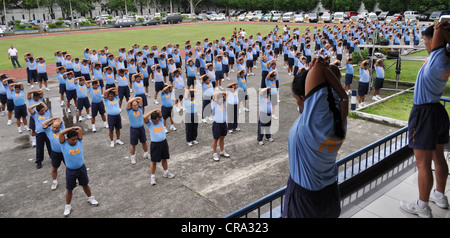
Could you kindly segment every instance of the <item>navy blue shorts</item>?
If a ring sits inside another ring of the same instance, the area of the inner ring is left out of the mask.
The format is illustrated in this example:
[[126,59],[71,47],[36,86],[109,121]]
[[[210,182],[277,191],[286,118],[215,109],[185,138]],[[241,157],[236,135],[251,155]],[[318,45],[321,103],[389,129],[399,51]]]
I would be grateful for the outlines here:
[[115,87],[115,86],[114,82],[113,84],[106,84],[105,89],[106,90],[108,90],[110,88]]
[[367,83],[359,82],[358,87],[358,96],[365,96],[367,93],[368,95],[369,83]]
[[146,143],[147,139],[146,137],[145,130],[144,126],[137,128],[130,127],[130,144],[135,146],[138,144],[138,140],[141,143]]
[[164,87],[164,82],[155,82],[155,92],[157,92],[162,91],[162,90]]
[[7,111],[9,112],[13,111],[15,107],[14,104],[13,100],[11,99],[7,99]]
[[66,163],[64,161],[64,157],[62,152],[57,152],[51,151],[50,157],[51,159],[51,163],[53,168],[59,168],[61,164],[61,162],[62,162]]
[[226,136],[227,134],[227,124],[225,123],[219,123],[213,122],[212,127],[213,137],[214,139],[218,139],[223,136]]
[[64,94],[66,91],[66,85],[64,84],[59,84],[59,94]]
[[289,67],[295,66],[294,65],[294,58],[288,58],[288,63]]
[[311,191],[301,187],[293,181],[291,177],[289,177],[285,194],[284,209],[282,213],[282,218],[338,218],[341,212],[340,203],[340,195],[337,181],[317,191]]
[[223,66],[222,71],[224,73],[229,73],[229,65],[223,65],[222,68]]
[[168,108],[163,106],[161,106],[161,112],[163,119],[168,119],[166,118],[172,117],[172,113],[173,115],[172,111],[173,107]]
[[170,157],[169,151],[169,147],[166,139],[165,141],[158,142],[154,142],[152,141],[150,145],[151,159],[152,162],[161,162],[162,159],[169,159]]
[[148,104],[147,98],[145,94],[139,94],[141,95],[136,95],[134,96],[142,98],[143,103],[143,107],[147,106]]
[[246,63],[246,67],[249,68],[253,67],[253,60],[247,60]]
[[449,141],[449,117],[447,112],[441,103],[430,103],[432,104],[413,105],[408,122],[408,129],[409,147],[414,149],[435,150],[437,144],[447,144]]
[[124,96],[126,98],[130,98],[130,90],[128,86],[120,86],[118,87],[119,99],[123,100]]
[[107,119],[109,130],[110,132],[114,131],[114,129],[118,130],[122,129],[121,117],[119,113],[118,115],[109,115],[108,114]]
[[103,101],[102,101],[98,103],[92,103],[92,117],[95,118],[98,114],[99,112],[101,116],[105,114],[105,107]]
[[7,95],[5,94],[0,94],[0,103],[4,105],[8,104],[7,103]]
[[66,90],[66,96],[68,101],[72,100],[72,99],[76,100],[77,98],[77,94],[75,89],[73,90]]
[[345,85],[351,85],[353,80],[353,74],[345,74]]
[[377,90],[383,87],[384,82],[384,78],[376,78],[374,85],[374,89]]
[[39,73],[38,76],[38,81],[41,82],[43,81],[46,82],[48,81],[48,78],[47,73]]
[[84,164],[78,169],[74,170],[67,168],[66,169],[66,189],[69,190],[73,190],[76,186],[76,181],[77,179],[80,186],[84,186],[88,185],[89,181],[86,168]]
[[84,108],[89,109],[91,106],[89,100],[89,98],[87,97],[83,98],[78,98],[77,103],[78,101],[77,108],[77,109],[81,111]]
[[28,123],[29,130],[30,128],[33,132],[34,131],[36,127],[35,126],[35,122],[34,117],[30,116],[29,125]]
[[27,110],[27,109],[26,105],[21,105],[23,106],[15,106],[14,109],[14,114],[16,119],[21,119],[19,118],[26,117],[28,115]]
[[224,76],[223,71],[217,71],[215,72],[216,80],[220,80],[224,79]]
[[195,85],[196,76],[195,78],[195,76],[193,77],[187,77],[187,86],[190,86]]

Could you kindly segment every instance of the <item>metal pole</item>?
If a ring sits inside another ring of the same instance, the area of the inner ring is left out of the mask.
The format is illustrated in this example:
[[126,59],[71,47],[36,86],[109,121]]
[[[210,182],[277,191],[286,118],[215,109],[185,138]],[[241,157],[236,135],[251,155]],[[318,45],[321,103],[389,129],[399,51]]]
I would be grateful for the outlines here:
[[6,9],[5,0],[3,0],[3,4],[4,16],[5,21],[4,19],[5,22],[3,23],[7,26],[8,26],[7,22],[6,13]]

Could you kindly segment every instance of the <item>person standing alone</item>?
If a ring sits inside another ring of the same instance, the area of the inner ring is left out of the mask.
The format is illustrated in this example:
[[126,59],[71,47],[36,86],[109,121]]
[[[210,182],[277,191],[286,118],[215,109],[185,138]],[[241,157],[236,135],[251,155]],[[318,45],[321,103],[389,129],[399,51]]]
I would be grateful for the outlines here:
[[15,69],[16,69],[16,62],[18,66],[20,69],[21,67],[21,66],[18,60],[17,55],[18,52],[16,48],[15,49],[13,45],[11,45],[9,50],[8,48],[8,59],[11,59],[11,61]]

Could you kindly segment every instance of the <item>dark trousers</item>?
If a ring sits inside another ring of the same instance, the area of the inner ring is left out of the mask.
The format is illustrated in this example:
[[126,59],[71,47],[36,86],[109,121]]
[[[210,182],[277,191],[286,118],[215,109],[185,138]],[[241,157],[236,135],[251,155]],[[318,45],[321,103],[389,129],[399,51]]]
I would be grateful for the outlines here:
[[202,102],[202,119],[204,119],[210,116],[211,114],[211,99],[206,99],[204,98]]
[[191,142],[194,140],[196,140],[198,133],[198,118],[197,113],[186,113],[185,120],[185,124],[186,140],[187,142]]
[[262,140],[264,136],[265,135],[267,139],[271,138],[270,130],[271,122],[271,113],[268,113],[260,112],[260,116],[258,121],[257,140],[258,141],[262,141]]
[[227,112],[227,129],[229,130],[236,129],[238,125],[238,104],[228,104],[226,108]]
[[15,69],[16,67],[16,62],[18,66],[20,69],[21,67],[21,66],[18,60],[17,56],[10,56],[11,61]]
[[52,152],[50,141],[47,136],[45,132],[41,132],[36,134],[36,159],[35,163],[42,163],[42,162],[44,158],[44,144],[46,145],[49,157],[51,154],[51,150]]

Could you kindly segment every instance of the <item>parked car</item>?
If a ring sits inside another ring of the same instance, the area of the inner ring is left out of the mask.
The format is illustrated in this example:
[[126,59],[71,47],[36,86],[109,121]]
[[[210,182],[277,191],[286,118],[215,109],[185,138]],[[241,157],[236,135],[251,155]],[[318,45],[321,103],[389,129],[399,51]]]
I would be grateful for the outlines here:
[[365,20],[368,15],[368,13],[366,12],[362,12],[358,14],[358,16],[359,20]]
[[272,18],[272,22],[274,22],[279,21],[277,20],[282,18],[282,15],[279,13],[275,14],[274,14]]
[[160,24],[160,21],[155,19],[149,19],[151,20],[144,21],[143,24],[145,26],[153,25],[157,25]]
[[207,19],[207,14],[205,13],[200,13],[200,14],[196,16],[196,19],[200,21],[204,20],[202,19]]
[[335,12],[334,15],[334,20],[339,20],[340,23],[343,23],[344,19],[344,12]]
[[402,14],[405,16],[408,15],[412,15],[417,19],[419,18],[420,14],[418,11],[406,11]]
[[294,12],[287,12],[283,14],[282,17],[283,22],[289,22],[291,18],[295,17],[294,16]]
[[265,15],[261,13],[256,14],[253,18],[253,22],[254,21],[257,19],[259,21],[264,21]]
[[396,20],[401,21],[403,19],[403,15],[400,13],[396,13],[395,15],[394,13],[394,18],[396,18]]
[[368,21],[372,21],[370,22],[375,21],[378,19],[378,18],[376,14],[374,13],[369,13],[366,19]]
[[318,22],[318,17],[317,13],[310,13],[309,16],[309,21],[312,22]]
[[428,21],[428,19],[430,15],[430,13],[428,12],[424,12],[420,14],[418,19],[420,20],[418,21]]
[[436,11],[432,12],[429,18],[430,21],[439,20],[439,19],[442,15],[446,15],[450,14],[450,10],[446,10],[448,11]]
[[393,16],[388,16],[387,18],[386,16],[385,23],[387,24],[394,23],[396,20],[397,19]]
[[304,19],[303,14],[298,14],[294,15],[294,22],[299,23],[303,23],[304,21]]
[[239,14],[238,20],[240,21],[244,21],[246,16],[245,14],[241,14],[240,16]]
[[209,20],[216,21],[222,21],[226,19],[225,14],[221,13],[219,14],[214,14],[210,15],[211,17],[211,19]]
[[131,18],[127,18],[129,19],[119,19],[114,23],[115,27],[120,27],[118,28],[127,27],[132,27],[136,25],[135,20]]
[[408,15],[404,15],[403,19],[405,22],[408,21],[413,21],[417,20],[416,16],[411,14],[406,14]]
[[344,19],[348,20],[349,19],[353,16],[357,16],[358,15],[356,11],[347,11],[345,12],[344,13]]
[[174,24],[182,22],[182,16],[177,14],[173,14],[175,15],[169,15],[163,18],[162,21],[162,22],[166,24],[171,23],[169,24]]
[[350,18],[350,22],[358,22],[359,21],[359,17],[357,16],[351,16]]
[[332,21],[332,18],[330,13],[326,12],[320,17],[322,18],[324,22],[329,23]]
[[449,21],[450,23],[450,13],[449,11],[449,15],[441,15],[440,20],[439,18],[439,22],[444,21]]
[[387,16],[392,16],[396,13],[393,11],[383,11],[385,12],[381,12],[378,16],[378,19],[381,20],[385,20]]

